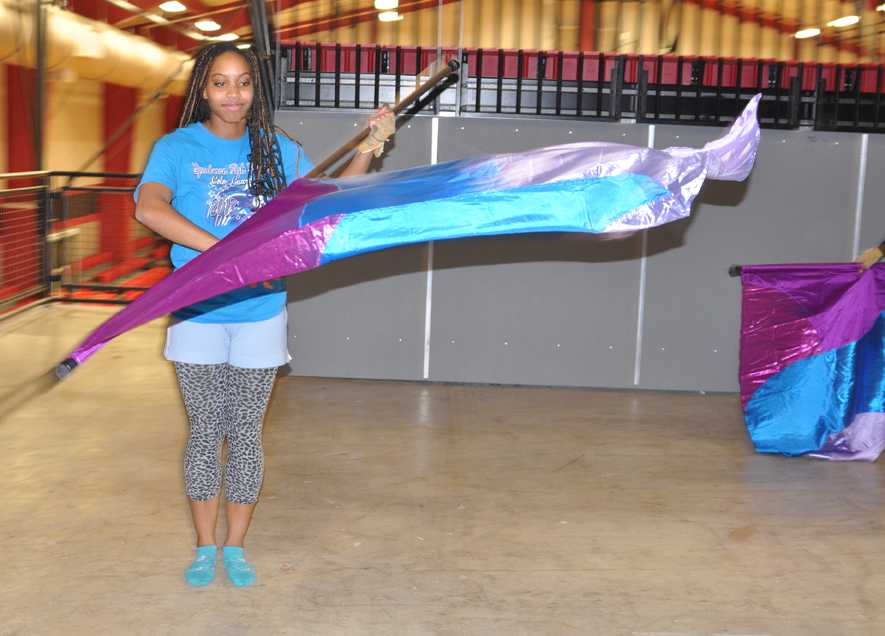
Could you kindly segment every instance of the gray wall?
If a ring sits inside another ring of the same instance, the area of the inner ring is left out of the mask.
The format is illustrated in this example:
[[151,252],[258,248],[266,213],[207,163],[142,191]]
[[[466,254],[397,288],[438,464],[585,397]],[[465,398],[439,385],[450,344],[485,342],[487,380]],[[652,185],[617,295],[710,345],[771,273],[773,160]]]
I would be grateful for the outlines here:
[[[295,374],[335,377],[413,379],[422,377],[424,350],[424,320],[427,246],[418,245],[399,248],[360,256],[323,267],[289,279],[287,285],[289,295],[291,372]],[[277,113],[276,122],[302,143],[314,161],[318,161],[335,149],[336,145],[353,134],[358,116],[339,113],[311,113],[298,111]],[[416,118],[399,130],[382,169],[391,170],[429,163],[430,118]]]
[[[649,232],[645,316],[639,384],[646,388],[736,390],[740,304],[740,283],[726,275],[729,265],[743,263],[833,261],[850,259],[855,205],[860,136],[831,133],[764,131],[756,165],[747,183],[707,181],[690,218]],[[716,132],[707,128],[656,126],[655,147],[703,145]]]
[[863,201],[858,244],[860,251],[873,246],[885,239],[885,172],[885,136],[870,136],[868,138],[867,156],[863,192]]
[[[549,234],[435,243],[430,354],[430,379],[449,381],[586,386],[632,386],[641,248],[639,236],[625,241],[605,241],[586,235]],[[647,146],[647,126],[535,120],[441,118],[439,161],[492,152],[516,152],[542,146],[592,139]]]
[[[756,168],[746,184],[707,182],[691,218],[616,242],[591,236],[563,234],[528,235],[439,242],[360,256],[289,279],[292,374],[339,377],[546,385],[736,391],[740,285],[726,270],[735,263],[840,261],[850,259],[856,241],[863,249],[885,237],[885,181],[875,173],[885,165],[885,138],[848,134],[764,131]],[[663,148],[672,145],[700,146],[723,133],[723,129],[533,119],[416,117],[401,127],[380,169],[389,170],[482,154],[517,151],[580,140],[605,140]],[[338,112],[282,111],[276,122],[301,141],[316,161],[351,134],[360,115]]]

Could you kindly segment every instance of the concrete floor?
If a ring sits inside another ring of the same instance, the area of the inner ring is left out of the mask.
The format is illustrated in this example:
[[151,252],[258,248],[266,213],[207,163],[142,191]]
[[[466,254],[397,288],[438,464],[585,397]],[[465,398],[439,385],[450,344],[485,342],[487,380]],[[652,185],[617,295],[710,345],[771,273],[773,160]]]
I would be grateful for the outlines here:
[[[180,481],[185,422],[171,370],[160,356],[163,323],[154,323],[117,340],[52,392],[0,422],[4,495],[0,509],[0,635],[23,634],[400,634],[799,635],[885,634],[885,545],[882,464],[837,463],[754,455],[746,439],[736,397],[574,390],[454,386],[285,378],[278,382],[265,430],[267,478],[247,546],[260,578],[254,589],[234,589],[220,575],[209,589],[189,589],[180,576],[191,555],[192,531]],[[52,364],[109,310],[86,306],[46,306],[0,324],[0,391]]]

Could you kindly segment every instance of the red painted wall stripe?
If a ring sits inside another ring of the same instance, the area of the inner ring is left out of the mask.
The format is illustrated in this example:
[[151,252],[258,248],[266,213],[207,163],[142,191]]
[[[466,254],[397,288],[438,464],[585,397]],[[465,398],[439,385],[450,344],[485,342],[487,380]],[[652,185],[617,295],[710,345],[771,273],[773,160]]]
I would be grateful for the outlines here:
[[[131,161],[134,133],[134,120],[128,121],[137,107],[138,89],[106,83],[103,86],[103,143],[110,143],[103,156],[103,169],[107,172],[130,172]],[[107,193],[99,195],[100,212],[102,216],[100,246],[100,251],[108,251],[112,253],[115,261],[119,262],[131,258],[133,250],[131,232],[132,203],[129,194]],[[126,183],[113,183],[109,180],[110,185],[126,185]]]

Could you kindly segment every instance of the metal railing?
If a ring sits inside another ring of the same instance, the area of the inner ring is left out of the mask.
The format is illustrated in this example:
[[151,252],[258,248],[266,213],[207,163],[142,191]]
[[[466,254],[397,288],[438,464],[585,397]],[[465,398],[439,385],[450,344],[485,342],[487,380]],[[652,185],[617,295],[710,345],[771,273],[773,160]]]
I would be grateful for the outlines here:
[[[0,182],[7,185],[0,190],[0,315],[8,316],[18,308],[30,303],[60,300],[75,302],[126,303],[136,297],[168,272],[168,243],[136,222],[133,217],[134,207],[132,196],[139,174],[94,172],[41,171],[36,172],[0,174]],[[93,182],[83,184],[85,177]]]
[[34,171],[30,172],[0,174],[0,181],[6,181],[6,187],[0,189],[0,313],[49,295],[49,256],[47,247],[49,198],[47,184],[50,176],[48,172]]
[[391,102],[416,86],[416,76],[432,61],[457,57],[462,63],[460,79],[445,86],[423,101],[437,112],[448,112],[462,116],[505,115],[546,116],[644,122],[726,125],[735,119],[747,98],[756,93],[764,94],[759,113],[762,127],[867,132],[885,132],[885,109],[881,95],[885,89],[885,65],[837,65],[717,57],[618,55],[559,51],[555,52],[496,49],[437,49],[329,44],[299,44],[281,49],[278,108],[345,109],[373,108]]

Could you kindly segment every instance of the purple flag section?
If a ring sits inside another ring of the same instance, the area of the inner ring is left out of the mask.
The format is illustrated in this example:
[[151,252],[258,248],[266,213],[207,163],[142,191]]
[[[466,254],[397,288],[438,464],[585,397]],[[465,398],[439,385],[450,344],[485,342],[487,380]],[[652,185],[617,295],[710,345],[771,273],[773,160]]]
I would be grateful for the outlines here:
[[322,252],[337,218],[333,215],[303,227],[298,227],[298,220],[306,202],[319,195],[335,191],[334,185],[321,181],[299,180],[263,207],[261,215],[255,214],[230,235],[237,240],[224,240],[169,275],[97,328],[70,356],[79,364],[114,337],[158,317],[226,291],[312,269],[319,265]]

